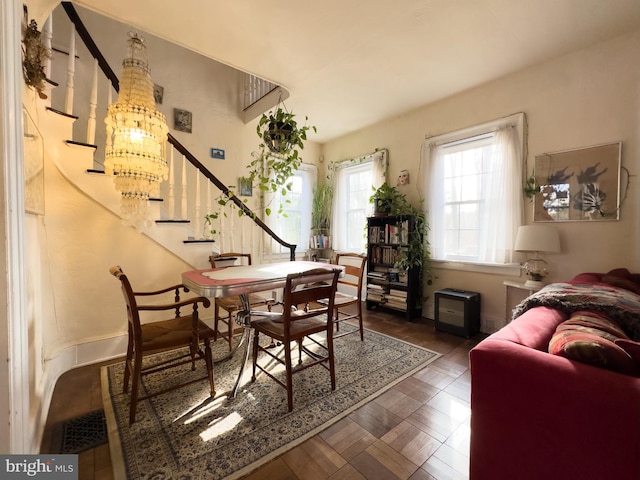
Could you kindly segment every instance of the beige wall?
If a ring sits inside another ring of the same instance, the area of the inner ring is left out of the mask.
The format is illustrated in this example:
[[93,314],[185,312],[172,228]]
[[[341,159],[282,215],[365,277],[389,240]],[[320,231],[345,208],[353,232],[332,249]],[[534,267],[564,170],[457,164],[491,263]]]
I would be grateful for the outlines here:
[[[623,142],[622,164],[631,174],[629,189],[621,211],[621,221],[603,222],[556,223],[561,236],[562,254],[547,257],[553,269],[549,281],[566,280],[583,271],[605,271],[617,267],[626,267],[633,271],[640,271],[638,255],[638,200],[637,187],[639,136],[640,32],[635,32],[517,73],[327,143],[324,147],[325,163],[361,155],[377,148],[389,148],[390,160],[388,178],[394,183],[401,169],[409,169],[412,183],[404,192],[414,201],[426,196],[419,179],[425,173],[420,161],[420,148],[425,135],[435,135],[463,128],[519,112],[526,112],[528,123],[528,174],[532,173],[535,154],[578,148],[616,141]],[[452,270],[436,269],[437,280],[429,292],[431,298],[433,290],[448,287],[477,291],[482,294],[482,317],[498,328],[505,318],[504,275],[475,273]],[[532,204],[526,202],[526,223],[532,222]]]

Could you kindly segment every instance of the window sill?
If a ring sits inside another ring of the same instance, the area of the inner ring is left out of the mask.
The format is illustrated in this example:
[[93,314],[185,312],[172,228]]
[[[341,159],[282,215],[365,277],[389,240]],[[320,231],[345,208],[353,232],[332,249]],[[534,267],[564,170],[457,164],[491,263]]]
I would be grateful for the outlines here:
[[520,265],[516,263],[500,265],[498,264],[489,264],[453,261],[430,260],[431,267],[434,268],[449,270],[462,270],[472,272],[511,276],[519,277],[521,273]]

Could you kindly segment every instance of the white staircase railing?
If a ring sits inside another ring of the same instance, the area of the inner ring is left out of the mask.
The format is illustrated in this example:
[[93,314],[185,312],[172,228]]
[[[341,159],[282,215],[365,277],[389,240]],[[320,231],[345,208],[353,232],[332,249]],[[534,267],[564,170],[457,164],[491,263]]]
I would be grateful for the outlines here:
[[[239,251],[250,252],[257,263],[290,256],[290,250],[269,239],[248,215],[238,216],[238,206],[229,201],[225,206],[218,205],[219,185],[212,187],[212,181],[198,168],[170,143],[166,147],[169,170],[168,180],[160,185],[161,201],[154,201],[152,210],[157,215],[151,228],[158,232],[143,231],[149,236],[190,263],[196,258],[203,258],[203,253],[197,253],[198,257],[184,253],[190,248],[194,249],[203,247],[188,247],[194,243],[201,243],[208,252]],[[76,29],[71,22],[71,36],[65,41],[69,44],[64,92],[58,92],[54,86],[47,102],[51,105],[52,97],[64,94],[64,114],[74,117],[74,103],[89,105],[86,133],[86,146],[92,146],[95,141],[97,128],[104,128],[104,123],[98,119],[99,92],[98,87],[99,68],[97,58],[77,58],[76,43]],[[90,191],[97,181],[94,174],[92,180],[87,180],[87,170],[102,170],[103,160],[92,156],[96,146],[87,153],[91,158],[84,170],[78,165],[72,166],[61,157],[59,167],[65,176],[88,195],[105,204],[118,216],[120,212],[114,206],[119,203],[119,196],[113,187],[111,199],[104,199],[110,189],[98,188],[95,193]],[[77,71],[90,71],[92,77],[88,82],[82,78],[83,84],[91,85],[89,98],[75,98],[75,76]],[[45,24],[44,40],[50,46],[54,38],[53,23],[50,17]],[[262,89],[273,92],[274,85],[268,82],[261,84],[254,79],[254,91],[260,94]],[[221,212],[217,220],[205,221],[205,217],[213,208]],[[111,103],[114,90],[110,82],[104,105]],[[163,233],[170,229],[179,230],[179,234],[167,235]],[[65,40],[56,39],[56,45],[64,44]],[[82,62],[83,68],[76,68],[76,62]],[[101,181],[109,183],[113,180],[106,177]],[[265,258],[264,251],[274,252]],[[73,144],[85,144],[74,140]],[[70,172],[74,167],[79,172]],[[217,231],[215,235],[210,234],[212,230]],[[52,71],[49,64],[47,70]]]

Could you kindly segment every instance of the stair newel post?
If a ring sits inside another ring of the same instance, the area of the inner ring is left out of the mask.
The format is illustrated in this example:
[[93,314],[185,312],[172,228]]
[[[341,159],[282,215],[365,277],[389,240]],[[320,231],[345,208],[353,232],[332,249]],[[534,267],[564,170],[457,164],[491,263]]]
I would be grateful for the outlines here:
[[65,113],[69,114],[73,114],[74,88],[75,60],[76,51],[75,42],[75,38],[76,34],[75,25],[72,24],[71,27],[67,68],[67,78],[65,98]]
[[[50,14],[45,22],[43,26],[42,35],[44,39],[44,46],[48,51],[52,51],[52,31],[53,27],[52,14]],[[51,78],[52,56],[48,56],[45,62],[44,69],[45,74],[46,78]]]
[[180,208],[181,214],[180,219],[184,220],[188,218],[187,213],[187,186],[186,163],[186,159],[184,155],[182,157],[182,168],[181,187],[182,185],[181,194]]
[[175,212],[175,188],[174,165],[174,149],[171,145],[170,152],[169,166],[168,189],[168,201],[167,206],[169,219],[176,219]]
[[96,115],[98,92],[98,60],[94,59],[93,67],[92,86],[90,94],[90,102],[89,100],[90,107],[87,128],[87,138],[86,142],[91,145],[95,143],[96,123]]
[[194,238],[201,238],[202,234],[201,221],[201,176],[200,172],[196,170],[196,182],[195,205],[194,234]]

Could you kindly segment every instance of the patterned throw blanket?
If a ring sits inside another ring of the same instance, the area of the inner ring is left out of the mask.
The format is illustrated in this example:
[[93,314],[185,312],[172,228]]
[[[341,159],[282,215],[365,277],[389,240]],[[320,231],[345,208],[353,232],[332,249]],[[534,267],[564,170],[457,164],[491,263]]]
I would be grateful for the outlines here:
[[635,341],[640,341],[640,295],[624,289],[605,285],[554,283],[546,286],[523,301],[513,310],[513,320],[530,309],[539,306],[555,308],[568,314],[582,310],[587,310],[605,313],[620,325],[630,338]]

